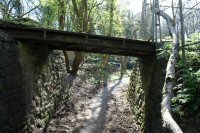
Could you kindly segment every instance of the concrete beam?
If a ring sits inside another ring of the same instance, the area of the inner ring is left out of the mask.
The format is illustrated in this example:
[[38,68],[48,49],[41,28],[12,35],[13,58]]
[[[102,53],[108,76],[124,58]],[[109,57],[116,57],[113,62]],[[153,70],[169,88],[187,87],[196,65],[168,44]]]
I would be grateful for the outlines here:
[[82,33],[68,32],[64,31],[54,30],[39,28],[33,28],[21,25],[6,23],[0,23],[0,29],[4,30],[7,33],[15,39],[21,41],[28,41],[29,43],[36,44],[44,44],[49,46],[49,49],[58,50],[65,50],[78,51],[96,53],[109,54],[113,54],[129,56],[135,56],[140,57],[155,54],[155,45],[154,45],[150,42],[146,41],[134,40],[121,38],[111,37]]

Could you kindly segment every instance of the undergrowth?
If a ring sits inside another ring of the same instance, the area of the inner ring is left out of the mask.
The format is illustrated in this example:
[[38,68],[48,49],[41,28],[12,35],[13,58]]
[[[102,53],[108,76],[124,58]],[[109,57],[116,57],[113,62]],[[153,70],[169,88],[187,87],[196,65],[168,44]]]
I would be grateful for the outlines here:
[[[176,84],[174,88],[174,96],[172,100],[172,111],[182,117],[188,117],[194,115],[196,115],[200,113],[200,69],[199,71],[200,65],[200,54],[199,47],[200,45],[187,45],[185,52],[186,60],[185,64],[183,65],[182,61],[180,59],[177,63],[176,68]],[[162,49],[159,49],[158,58],[165,58],[167,61],[171,53],[172,45],[170,44],[165,44]],[[181,51],[180,54],[181,56]]]
[[180,68],[178,72],[176,72],[180,74],[177,79],[177,84],[174,89],[175,93],[175,95],[173,99],[172,100],[172,107],[173,111],[177,113],[181,116],[187,117],[188,116],[197,114],[200,110],[200,70],[196,71],[192,70],[192,68],[190,67],[182,67],[184,68]]

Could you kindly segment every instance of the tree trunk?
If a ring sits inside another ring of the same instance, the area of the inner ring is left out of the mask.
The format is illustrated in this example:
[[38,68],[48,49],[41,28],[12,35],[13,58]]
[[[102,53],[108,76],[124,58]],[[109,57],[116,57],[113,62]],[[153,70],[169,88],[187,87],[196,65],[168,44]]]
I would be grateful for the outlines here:
[[147,40],[147,9],[146,11],[147,4],[147,0],[143,0],[142,7],[141,23],[140,34],[140,35],[143,40]]
[[79,69],[80,65],[83,61],[84,57],[83,53],[79,52],[75,52],[75,58],[73,62],[72,69],[72,71],[70,73],[75,76],[76,76]]
[[69,60],[68,55],[66,51],[63,51],[63,54],[65,58],[65,62],[67,71],[67,73],[71,73],[70,72]]
[[106,54],[105,56],[104,54],[103,61],[103,66],[106,67],[107,66],[109,61],[110,55]]
[[179,52],[179,41],[174,22],[172,18],[167,14],[160,10],[161,9],[156,8],[155,11],[156,14],[161,16],[166,20],[172,34],[173,38],[173,50],[168,60],[166,71],[165,84],[164,82],[163,93],[163,97],[161,105],[161,112],[163,120],[163,127],[169,130],[173,133],[183,133],[179,126],[178,125],[172,117],[171,112],[171,106],[172,92],[175,82],[175,65],[178,58]]
[[[59,4],[59,8],[60,6],[59,10],[59,14],[58,18],[59,24],[59,30],[64,30],[65,26],[65,21],[66,9],[66,5],[65,0],[58,0]],[[69,65],[69,61],[67,52],[63,50],[63,54],[65,58],[65,62],[67,71],[68,73],[70,70]]]
[[182,53],[182,62],[185,67],[185,61],[186,63],[185,58],[185,39],[184,34],[185,36],[184,31],[184,20],[182,10],[182,0],[179,0],[179,9],[180,11],[179,12],[180,16],[179,14],[180,18],[180,28],[181,26],[180,30],[181,34],[181,39]]
[[123,76],[126,71],[128,59],[128,56],[123,56],[121,59],[121,76]]
[[[88,5],[87,0],[82,0],[82,6],[79,6],[82,8],[78,8],[78,6],[76,0],[72,0],[73,8],[74,8],[74,12],[78,19],[79,19],[78,21],[79,23],[77,24],[81,27],[79,27],[79,32],[87,32],[88,23],[87,16],[88,16],[87,11]],[[80,65],[83,61],[84,57],[84,54],[80,52],[74,52],[75,56],[74,60],[73,61],[72,69],[71,74],[75,76],[76,76],[79,69]]]
[[[114,8],[114,4],[115,0],[111,0],[110,3],[110,18],[109,27],[108,36],[111,36],[113,28],[113,19],[114,13],[113,15]],[[103,61],[103,66],[106,68],[108,64],[110,56],[110,54],[109,56],[108,54],[104,56]]]

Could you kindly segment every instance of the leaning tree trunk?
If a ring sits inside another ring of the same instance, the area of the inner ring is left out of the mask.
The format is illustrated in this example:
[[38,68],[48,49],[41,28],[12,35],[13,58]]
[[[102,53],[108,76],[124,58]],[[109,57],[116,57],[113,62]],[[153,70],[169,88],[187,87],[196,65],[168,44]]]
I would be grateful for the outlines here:
[[172,117],[170,110],[171,110],[171,106],[172,92],[175,82],[175,65],[178,58],[179,52],[179,41],[178,36],[173,19],[167,14],[160,10],[161,9],[156,8],[155,11],[156,14],[162,16],[166,21],[169,27],[172,34],[173,40],[173,49],[171,54],[168,60],[166,71],[165,84],[164,82],[163,93],[163,99],[161,105],[161,112],[163,120],[163,127],[169,130],[173,133],[183,133],[182,131],[178,125]]

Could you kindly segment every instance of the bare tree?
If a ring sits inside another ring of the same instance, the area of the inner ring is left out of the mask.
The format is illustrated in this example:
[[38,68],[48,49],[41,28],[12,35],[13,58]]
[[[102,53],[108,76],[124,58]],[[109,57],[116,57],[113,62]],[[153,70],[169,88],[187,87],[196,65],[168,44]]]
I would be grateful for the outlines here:
[[176,122],[172,117],[170,110],[171,110],[171,106],[172,92],[175,82],[175,65],[177,61],[179,53],[179,41],[178,36],[175,25],[174,20],[167,14],[162,11],[158,8],[156,8],[155,11],[156,14],[162,16],[166,21],[169,27],[172,34],[173,40],[173,49],[171,54],[168,60],[166,71],[165,84],[164,82],[163,93],[163,99],[161,105],[161,112],[164,124],[164,127],[174,133],[183,133],[182,131]]
[[183,22],[184,24],[182,9],[182,0],[179,0],[179,10],[180,24],[180,29],[181,37],[180,35],[181,39],[182,53],[182,60],[184,66],[185,64],[185,47],[184,49],[185,42],[184,31],[184,27]]

